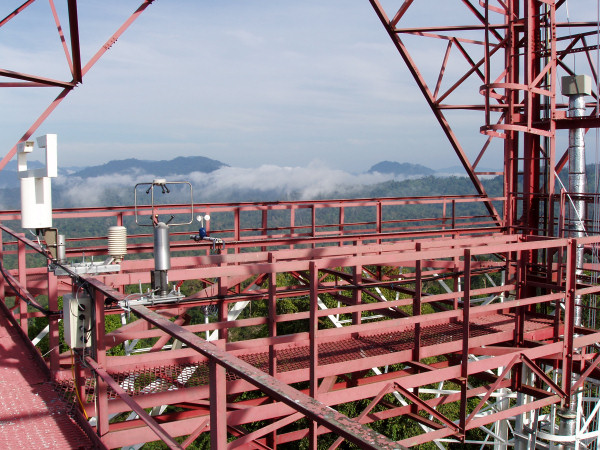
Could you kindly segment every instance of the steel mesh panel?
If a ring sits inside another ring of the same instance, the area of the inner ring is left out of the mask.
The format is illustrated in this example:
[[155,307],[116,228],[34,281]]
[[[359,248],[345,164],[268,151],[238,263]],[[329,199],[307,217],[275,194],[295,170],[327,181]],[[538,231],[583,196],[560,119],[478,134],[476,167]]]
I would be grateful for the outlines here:
[[[112,374],[113,378],[132,396],[136,396],[207,385],[209,381],[209,368],[206,362],[191,364],[159,366],[132,371]],[[318,364],[325,365],[350,362],[364,358],[411,350],[414,344],[414,329],[387,332],[320,343],[318,347]],[[425,347],[460,341],[463,335],[463,324],[459,321],[441,324],[421,328],[421,345]],[[470,324],[470,337],[482,336],[514,329],[515,317],[511,314],[492,314],[478,317]],[[301,345],[276,350],[278,373],[294,371],[308,368],[310,361],[310,349],[308,345]],[[269,366],[269,351],[239,355],[239,358],[267,373]],[[552,326],[552,320],[543,318],[526,319],[525,329],[529,331]],[[57,384],[57,388],[63,393],[63,397],[73,403],[76,399],[72,382],[67,381]],[[94,401],[94,378],[86,380],[87,402]],[[226,376],[228,381],[239,379],[237,375],[227,372]],[[111,399],[119,397],[109,387],[108,394]]]

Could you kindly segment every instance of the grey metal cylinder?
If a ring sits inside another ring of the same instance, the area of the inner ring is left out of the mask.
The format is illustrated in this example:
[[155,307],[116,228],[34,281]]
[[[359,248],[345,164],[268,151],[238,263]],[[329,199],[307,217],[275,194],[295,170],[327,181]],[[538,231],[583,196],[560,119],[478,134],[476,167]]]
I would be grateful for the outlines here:
[[160,271],[165,271],[170,269],[170,253],[169,232],[169,228],[164,222],[159,222],[154,228],[154,250],[155,270]]
[[[576,424],[577,416],[575,412],[566,408],[562,408],[556,412],[560,420],[559,425],[559,435],[564,436],[575,436],[576,430]],[[565,450],[574,448],[574,439],[573,442],[566,442],[559,445],[559,448]]]
[[[586,165],[584,133],[583,128],[569,130],[569,191],[572,196],[572,200],[570,208],[571,237],[578,238],[585,236],[585,229],[584,220],[586,216],[586,207],[585,202],[581,197],[586,191]],[[585,94],[569,95],[569,111],[568,115],[571,119],[585,116]],[[575,299],[574,322],[575,326],[581,326],[582,322],[582,298],[578,294]],[[584,252],[583,246],[579,245],[576,252],[576,274],[578,278],[582,275],[583,260]]]
[[157,291],[159,296],[163,297],[168,295],[169,291],[168,280],[168,275],[167,271],[160,270],[156,270],[151,272],[151,282],[153,291]]
[[[586,191],[586,161],[584,137],[585,133],[583,128],[569,130],[569,191],[571,195],[570,204],[570,237],[579,238],[585,236],[585,222],[586,217],[585,202],[583,195]],[[569,97],[569,106],[568,117],[577,118],[585,116],[585,96],[592,94],[591,83],[591,78],[587,76],[562,77],[562,93]],[[575,412],[564,408],[556,412],[560,419],[559,428],[559,434],[563,436],[574,436],[572,441],[561,444],[558,448],[567,449],[575,448],[574,440],[577,426],[577,416]],[[578,245],[575,253],[576,271],[575,275],[578,282],[583,274],[584,250],[582,245]],[[582,295],[576,295],[574,301],[575,305],[573,321],[575,326],[581,326],[583,317],[582,310]],[[571,404],[577,404],[580,393],[571,397]],[[571,384],[575,381],[575,377],[572,377]]]
[[56,244],[57,248],[57,261],[59,262],[63,262],[67,259],[66,258],[65,235],[58,235]]

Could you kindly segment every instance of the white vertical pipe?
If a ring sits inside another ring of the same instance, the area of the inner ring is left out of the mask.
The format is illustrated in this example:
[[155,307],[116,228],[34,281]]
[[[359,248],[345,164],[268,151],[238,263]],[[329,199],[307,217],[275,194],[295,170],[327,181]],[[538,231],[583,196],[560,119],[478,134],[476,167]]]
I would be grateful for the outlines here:
[[[585,217],[585,202],[581,197],[586,191],[586,165],[584,135],[585,131],[583,128],[569,129],[569,192],[575,196],[572,200],[570,208],[571,229],[570,232],[571,237],[577,238],[584,237],[585,233],[585,227],[583,221]],[[579,118],[585,116],[585,93],[569,95],[569,109],[568,116],[571,118]],[[578,294],[575,299],[575,305],[574,322],[575,326],[581,326],[582,322],[582,297]],[[583,246],[578,246],[576,253],[576,265],[577,269],[576,274],[578,278],[582,273],[584,251]]]

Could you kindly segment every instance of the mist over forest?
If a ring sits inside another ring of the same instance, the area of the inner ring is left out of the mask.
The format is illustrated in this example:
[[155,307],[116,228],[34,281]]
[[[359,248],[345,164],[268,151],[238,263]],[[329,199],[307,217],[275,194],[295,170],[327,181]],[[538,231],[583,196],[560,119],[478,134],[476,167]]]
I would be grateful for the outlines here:
[[[212,203],[262,202],[304,200],[418,196],[463,195],[476,194],[473,184],[460,167],[452,167],[436,171],[418,164],[383,161],[375,164],[361,173],[351,173],[340,169],[328,167],[319,161],[308,162],[306,166],[279,166],[266,164],[253,168],[234,167],[216,160],[200,156],[193,156],[160,161],[129,159],[113,161],[97,166],[59,169],[59,176],[52,180],[53,208],[112,206],[125,206],[134,204],[134,187],[139,183],[151,183],[154,179],[162,178],[168,181],[189,182],[193,190],[193,200],[195,204]],[[7,210],[20,209],[20,190],[16,164],[12,161],[0,174],[0,208]],[[172,189],[170,193],[159,198],[158,203],[190,203],[189,189]],[[482,184],[490,196],[502,196],[502,176],[482,176]],[[588,167],[588,192],[594,192],[597,182],[592,165]],[[561,174],[562,185],[568,185],[566,167]],[[33,162],[32,168],[40,167],[39,163]],[[558,182],[556,189],[560,191],[561,186]]]
[[[445,195],[476,194],[469,179],[456,168],[437,172],[422,165],[384,161],[377,163],[363,173],[350,173],[343,170],[328,167],[318,161],[309,162],[305,167],[289,167],[265,164],[255,168],[232,167],[222,162],[199,156],[195,157],[180,157],[167,161],[148,161],[132,159],[112,161],[100,166],[62,169],[57,178],[52,180],[52,195],[54,208],[131,205],[134,201],[134,186],[139,183],[148,183],[157,178],[163,178],[169,181],[188,181],[193,186],[193,203],[213,203],[259,201],[283,201],[321,199]],[[20,209],[20,191],[16,167],[9,166],[0,174],[1,204],[2,209]],[[174,189],[159,202],[184,203],[189,201],[189,192]],[[501,177],[489,178],[483,182],[490,195],[501,195],[502,187]]]

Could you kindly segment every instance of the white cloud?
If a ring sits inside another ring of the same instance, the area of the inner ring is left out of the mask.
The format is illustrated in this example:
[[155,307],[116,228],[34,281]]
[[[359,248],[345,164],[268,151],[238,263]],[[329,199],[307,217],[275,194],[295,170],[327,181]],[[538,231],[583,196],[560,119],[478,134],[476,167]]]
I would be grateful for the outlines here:
[[123,198],[133,198],[133,187],[138,183],[151,181],[153,179],[147,175],[135,172],[130,174],[107,175],[83,179],[79,177],[69,176],[59,177],[53,181],[56,187],[61,188],[61,201],[73,206],[93,206],[101,203],[103,194],[109,190],[118,189]]
[[268,192],[279,192],[282,199],[293,197],[304,199],[311,199],[332,193],[340,189],[348,189],[349,187],[366,185],[384,181],[393,177],[379,174],[362,174],[356,175],[337,169],[332,169],[325,166],[319,161],[313,161],[305,167],[283,167],[272,165],[263,165],[254,169],[231,167],[222,168],[209,174],[193,173],[190,177],[194,184],[201,187],[208,198],[217,198],[220,192],[234,192],[243,193],[247,190],[254,190]]
[[[209,2],[166,0],[154,2],[86,75],[83,85],[74,90],[35,134],[59,133],[59,158],[67,165],[84,165],[128,157],[162,159],[167,151],[173,156],[202,155],[245,168],[265,165],[298,167],[315,158],[346,171],[360,171],[367,157],[370,164],[387,159],[442,166],[458,164],[458,160],[371,6],[366,0],[305,0],[298,2],[220,0]],[[46,2],[38,2],[3,28],[0,56],[4,68],[65,78],[66,61]],[[6,153],[58,93],[57,89],[0,89],[0,99],[6,111],[0,124],[0,153]],[[79,2],[82,50],[86,62],[139,4],[135,1],[105,0],[101,2]],[[438,1],[434,11],[428,1],[414,2],[402,25],[463,24],[468,9],[460,3]],[[412,56],[417,59],[424,77],[435,87],[447,41],[406,36]],[[481,114],[451,123],[472,160],[480,150],[479,128],[484,120]],[[456,49],[444,75],[443,91],[458,79],[468,65]],[[571,20],[586,20],[596,6],[589,0],[571,1]],[[482,80],[472,76],[473,89],[447,100],[482,102],[478,90]],[[56,2],[62,20],[66,20],[64,2]],[[492,153],[493,163],[499,166],[503,152]],[[398,7],[396,0],[385,1],[383,6]],[[15,8],[22,2],[11,0]]]
[[264,38],[254,33],[244,30],[235,30],[231,31],[227,31],[226,34],[231,36],[237,39],[242,45],[250,47],[257,47],[266,42]]
[[[247,199],[249,195],[268,195],[270,199],[286,200],[291,199],[311,199],[328,196],[334,193],[350,193],[365,186],[393,179],[404,179],[390,174],[370,173],[353,174],[343,170],[326,167],[322,161],[312,161],[305,167],[264,165],[254,168],[225,167],[210,173],[196,172],[184,175],[168,174],[168,181],[189,181],[193,185],[195,200],[215,202],[237,198]],[[134,186],[138,183],[146,183],[152,181],[158,175],[142,173],[134,168],[131,173],[90,177],[85,179],[71,175],[58,178],[55,182],[56,187],[60,189],[63,199],[76,206],[90,206],[101,202],[106,192],[114,196],[118,194],[123,201],[132,203]]]
[[[318,157],[333,165],[347,148],[348,139],[365,144],[355,146],[357,152],[369,152],[399,134],[403,108],[398,87],[405,83],[396,75],[402,64],[370,6],[362,1],[324,3],[310,0],[301,4],[259,1],[251,3],[224,1],[217,4],[169,1],[153,3],[90,71],[83,83],[64,101],[36,134],[55,131],[61,138],[60,158],[70,165],[81,165],[126,157],[140,157],[138,148],[149,148],[148,159],[162,159],[160,144],[168,151],[182,150],[181,155],[200,154],[240,166],[250,167],[262,164],[297,165]],[[93,5],[81,4],[82,44],[86,60],[98,49],[126,16],[132,6],[111,0],[106,1],[106,17]],[[0,124],[0,145],[9,149],[53,97],[46,96],[42,101],[27,106],[21,103],[10,124]],[[339,162],[347,171],[360,168],[351,158]],[[27,50],[19,49],[13,60],[28,60]],[[343,13],[343,22],[330,21],[331,17]],[[409,98],[419,101],[418,93],[412,91]],[[90,153],[83,148],[103,150]],[[65,64],[64,55],[56,61]]]

